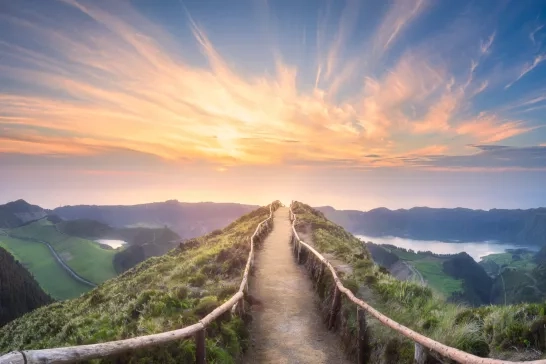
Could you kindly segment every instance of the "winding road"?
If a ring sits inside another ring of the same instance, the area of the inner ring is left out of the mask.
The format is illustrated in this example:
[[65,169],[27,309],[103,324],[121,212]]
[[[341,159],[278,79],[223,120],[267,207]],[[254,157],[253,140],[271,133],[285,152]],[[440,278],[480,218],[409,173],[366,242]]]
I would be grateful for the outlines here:
[[56,261],[61,265],[61,267],[75,279],[93,288],[97,287],[97,285],[87,280],[80,276],[67,265],[57,253],[51,245],[47,242],[41,240],[9,234],[10,237],[22,240],[37,242],[44,244],[48,247]]

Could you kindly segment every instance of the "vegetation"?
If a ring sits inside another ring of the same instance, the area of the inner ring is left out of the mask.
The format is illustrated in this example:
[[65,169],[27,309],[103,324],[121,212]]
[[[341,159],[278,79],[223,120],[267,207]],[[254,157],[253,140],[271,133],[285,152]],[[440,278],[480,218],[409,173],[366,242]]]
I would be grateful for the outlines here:
[[80,296],[81,294],[90,290],[90,287],[76,280],[67,272],[62,268],[52,255],[47,246],[41,243],[35,241],[23,240],[0,235],[0,246],[10,252],[36,279],[42,289],[54,298],[58,300],[68,299]]
[[37,241],[44,241],[50,244],[57,253],[69,267],[82,277],[94,283],[99,284],[117,275],[113,265],[113,258],[116,252],[113,250],[102,249],[100,245],[90,240],[64,234],[57,229],[56,226],[46,219],[42,219],[37,221],[11,230],[9,235],[19,238]]
[[[481,356],[493,355],[500,358],[510,358],[514,352],[528,352],[528,358],[536,358],[544,351],[545,337],[544,329],[546,304],[527,304],[503,306],[488,306],[473,308],[458,304],[450,303],[427,287],[408,281],[399,281],[371,261],[370,255],[362,243],[338,226],[329,221],[319,212],[302,203],[296,202],[292,209],[298,216],[297,230],[304,236],[310,234],[316,248],[321,252],[333,254],[335,258],[350,266],[351,270],[341,277],[356,294],[393,319],[433,339],[453,347]],[[372,358],[371,362],[388,362],[413,363],[412,343],[370,318],[368,323],[371,337]],[[343,300],[340,330],[348,352],[354,355],[356,348],[354,338],[356,323],[354,304]],[[317,288],[326,308],[331,297],[332,280],[326,274],[317,284]]]
[[451,276],[445,273],[443,268],[442,261],[438,259],[425,259],[423,260],[415,261],[413,264],[416,269],[423,275],[423,277],[429,286],[437,291],[447,298],[451,296],[454,293],[463,292],[463,285],[461,280],[455,279]]
[[[231,297],[238,289],[249,251],[249,239],[260,222],[269,216],[269,207],[262,207],[240,218],[222,230],[186,242],[163,256],[150,258],[120,276],[108,281],[77,299],[57,303],[41,308],[14,321],[0,329],[0,353],[20,348],[32,349],[85,344],[122,339],[177,329],[194,323]],[[207,327],[207,352],[209,363],[233,363],[248,344],[244,321],[240,318],[227,316]],[[184,340],[160,347],[132,352],[119,357],[102,360],[108,363],[123,362],[140,363],[159,362],[163,363],[192,362],[195,358],[195,345],[193,340]]]
[[534,259],[535,253],[524,249],[517,249],[503,253],[491,254],[483,257],[480,263],[489,275],[494,276],[499,275],[503,268],[512,268],[525,271],[532,271],[536,266]]
[[53,301],[40,287],[29,272],[4,249],[0,247],[0,327],[10,321],[26,313]]

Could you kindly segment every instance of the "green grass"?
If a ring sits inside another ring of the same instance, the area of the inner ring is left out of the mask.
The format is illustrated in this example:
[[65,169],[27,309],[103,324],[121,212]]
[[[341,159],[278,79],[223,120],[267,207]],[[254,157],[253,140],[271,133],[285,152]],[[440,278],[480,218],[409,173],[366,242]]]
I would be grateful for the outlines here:
[[411,263],[423,276],[429,286],[446,297],[450,297],[452,293],[463,291],[462,280],[458,280],[451,277],[444,272],[441,259],[431,258],[430,257],[422,260],[416,260]]
[[90,240],[69,236],[56,230],[55,226],[44,218],[36,222],[17,228],[11,229],[10,234],[16,237],[34,239],[48,242],[59,255],[67,265],[82,277],[94,283],[99,284],[117,275],[113,265],[113,259],[116,251],[101,248],[99,244]]
[[[374,307],[394,320],[426,336],[450,346],[481,356],[492,354],[501,359],[507,358],[526,350],[535,355],[537,349],[541,354],[546,349],[544,340],[546,319],[546,303],[472,308],[459,304],[450,303],[442,296],[437,294],[431,289],[409,281],[399,281],[371,261],[370,254],[362,243],[358,246],[358,240],[338,226],[327,220],[323,214],[302,203],[295,202],[293,209],[299,219],[296,227],[298,231],[307,233],[311,230],[315,245],[318,251],[334,253],[336,257],[352,267],[352,273],[348,276],[342,276],[343,282],[351,282],[351,290]],[[368,324],[371,343],[372,362],[384,362],[413,363],[412,343],[368,316]],[[356,330],[355,305],[344,300],[341,319],[341,334],[347,351],[354,354],[356,350],[356,341],[353,336]],[[318,292],[327,308],[333,280],[326,275],[318,285]],[[419,268],[433,275],[438,273],[439,265],[428,263]]]
[[90,287],[76,280],[65,271],[55,260],[48,248],[43,244],[37,242],[17,239],[5,236],[0,236],[0,246],[7,250],[31,272],[43,290],[58,300],[68,299],[77,297],[90,290]]
[[537,265],[532,261],[534,254],[530,253],[518,254],[521,259],[514,259],[514,254],[507,252],[503,253],[491,254],[486,256],[482,258],[483,262],[491,261],[495,263],[500,267],[504,268],[505,267],[515,268],[519,270],[532,271]]
[[[242,217],[224,229],[190,241],[184,246],[175,248],[164,256],[151,258],[145,261],[78,298],[53,304],[34,311],[0,328],[0,352],[7,352],[16,349],[34,349],[86,344],[123,339],[177,329],[193,324],[231,297],[238,289],[249,252],[249,239],[259,222],[269,217],[269,207],[263,207]],[[247,332],[242,318],[226,316],[207,327],[207,360],[212,363],[234,363],[248,343]],[[195,345],[193,339],[176,341],[170,344],[129,353],[101,361],[107,363],[125,362],[136,363],[187,363],[195,361]]]
[[463,281],[452,277],[444,272],[441,258],[420,252],[412,252],[407,250],[394,247],[389,245],[390,246],[382,246],[390,252],[397,255],[402,260],[406,261],[421,273],[428,286],[445,297],[450,297],[452,293],[463,291]]

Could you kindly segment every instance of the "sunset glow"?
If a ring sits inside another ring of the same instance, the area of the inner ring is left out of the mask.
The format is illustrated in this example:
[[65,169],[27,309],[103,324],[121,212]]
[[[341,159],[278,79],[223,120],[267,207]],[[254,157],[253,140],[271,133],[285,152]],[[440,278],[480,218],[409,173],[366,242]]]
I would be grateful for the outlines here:
[[[374,201],[370,191],[395,186],[396,182],[380,183],[382,178],[408,182],[405,176],[422,176],[432,187],[449,175],[468,179],[497,179],[500,171],[511,173],[517,187],[525,184],[518,173],[532,174],[531,181],[545,176],[546,164],[546,90],[545,16],[535,16],[525,6],[534,2],[435,2],[424,0],[394,1],[387,5],[366,1],[239,1],[222,4],[210,1],[90,1],[78,0],[40,1],[24,0],[3,3],[0,7],[0,164],[8,177],[3,179],[0,200],[9,200],[22,184],[34,191],[30,199],[61,188],[92,189],[92,182],[115,189],[102,203],[127,203],[166,198],[185,200],[227,200],[260,203],[268,199],[298,193],[310,176],[320,176],[311,193],[317,203],[366,208],[380,203],[398,207],[433,203],[434,198],[397,201],[383,196]],[[258,172],[265,182],[264,170],[270,171],[268,181],[279,189],[262,194],[250,181]],[[354,201],[341,190],[336,194],[331,180],[343,176],[353,180],[346,193],[363,197]],[[467,201],[446,200],[440,203],[494,207],[486,200],[480,205],[469,195]],[[85,196],[68,193],[60,198],[67,203],[89,202]],[[543,196],[527,195],[525,204],[546,202]],[[356,186],[369,183],[369,190],[360,192]],[[54,199],[42,197],[46,205]],[[213,182],[222,183],[221,192]],[[3,191],[13,185],[15,192]]]

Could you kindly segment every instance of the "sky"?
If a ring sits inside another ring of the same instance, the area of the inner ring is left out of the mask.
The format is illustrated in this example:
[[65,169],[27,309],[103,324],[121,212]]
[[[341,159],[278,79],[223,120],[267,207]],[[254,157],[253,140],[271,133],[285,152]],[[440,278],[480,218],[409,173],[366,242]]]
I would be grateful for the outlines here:
[[528,208],[546,205],[546,1],[528,0],[401,0],[397,1],[341,0],[0,0],[0,203],[22,198],[48,208],[71,204],[129,204],[176,199],[189,202],[208,201],[266,204],[273,200],[298,200],[314,205],[330,205],[340,209],[407,208],[415,206],[489,208]]

